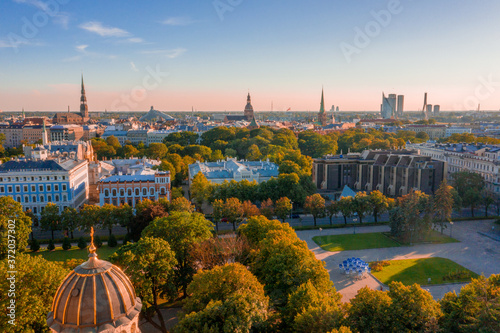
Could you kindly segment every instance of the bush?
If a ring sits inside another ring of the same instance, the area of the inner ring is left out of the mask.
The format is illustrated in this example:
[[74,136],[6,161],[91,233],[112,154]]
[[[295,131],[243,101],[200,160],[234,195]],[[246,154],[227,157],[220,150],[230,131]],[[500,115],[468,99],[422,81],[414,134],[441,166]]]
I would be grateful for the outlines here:
[[112,234],[109,238],[108,242],[108,246],[111,247],[116,247],[118,244],[116,239],[114,235]]
[[472,278],[472,275],[470,271],[466,270],[456,270],[452,272],[450,272],[443,277],[444,282],[445,281],[448,280],[452,281],[456,280],[460,280]]
[[34,252],[36,252],[40,249],[40,245],[37,239],[33,238],[31,242],[30,243],[30,250]]
[[78,259],[74,258],[72,259],[66,259],[65,263],[63,264],[66,269],[71,270],[72,270],[78,266],[84,263],[86,261],[82,259]]
[[369,266],[373,272],[378,272],[382,270],[385,267],[390,265],[390,261],[375,261],[369,263]]
[[85,239],[83,238],[85,237],[80,237],[78,240],[78,247],[81,249],[83,249],[87,247],[87,243]]
[[71,249],[72,246],[71,243],[70,239],[67,237],[66,236],[63,240],[62,245],[63,250],[67,250]]
[[47,248],[48,251],[53,251],[55,248],[54,241],[51,239],[50,238]]
[[98,248],[102,247],[102,242],[99,236],[97,234],[94,238],[94,245],[97,249]]

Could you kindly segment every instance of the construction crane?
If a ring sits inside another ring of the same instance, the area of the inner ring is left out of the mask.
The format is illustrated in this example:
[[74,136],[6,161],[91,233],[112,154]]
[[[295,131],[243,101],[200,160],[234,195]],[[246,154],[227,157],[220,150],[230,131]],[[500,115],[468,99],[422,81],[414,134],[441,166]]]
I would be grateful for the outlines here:
[[423,106],[422,111],[424,115],[424,119],[427,120],[428,120],[427,107],[427,92],[425,92],[424,95],[424,102]]

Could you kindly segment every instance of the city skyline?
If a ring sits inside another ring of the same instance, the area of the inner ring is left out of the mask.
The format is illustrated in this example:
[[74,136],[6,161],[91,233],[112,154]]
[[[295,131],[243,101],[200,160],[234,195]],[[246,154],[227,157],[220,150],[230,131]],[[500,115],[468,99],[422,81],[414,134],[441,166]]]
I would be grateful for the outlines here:
[[0,109],[7,111],[50,111],[79,110],[80,74],[84,75],[89,111],[148,111],[151,105],[162,111],[230,111],[244,111],[246,94],[250,91],[255,111],[287,111],[319,111],[322,85],[327,109],[332,105],[339,106],[341,111],[379,111],[381,92],[405,95],[404,111],[421,111],[424,92],[429,94],[428,104],[440,104],[443,111],[475,110],[480,103],[482,110],[500,110],[500,72],[495,60],[500,53],[500,31],[496,17],[500,4],[494,1],[483,1],[480,7],[471,1],[451,2],[371,1],[347,2],[322,0],[311,4],[294,1],[279,3],[235,1],[206,1],[149,3],[145,6],[115,1],[96,4],[64,0],[8,0],[2,5],[4,17],[0,23],[0,77]]

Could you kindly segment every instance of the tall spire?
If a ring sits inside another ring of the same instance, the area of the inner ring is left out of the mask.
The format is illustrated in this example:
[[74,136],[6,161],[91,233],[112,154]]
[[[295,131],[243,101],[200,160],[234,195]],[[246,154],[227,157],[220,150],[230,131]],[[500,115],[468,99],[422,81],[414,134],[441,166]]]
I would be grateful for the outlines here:
[[87,102],[85,92],[83,77],[83,75],[82,73],[81,80],[81,90],[80,109],[80,115],[85,118],[88,118],[89,116]]
[[251,99],[250,94],[248,91],[247,99],[247,103],[244,110],[244,114],[247,120],[247,121],[251,121],[254,115],[254,112],[253,107],[251,104]]
[[318,112],[323,113],[325,112],[324,99],[324,91],[322,87],[321,103],[320,106],[320,111]]
[[25,119],[25,111],[23,106],[22,111],[22,118]]
[[327,122],[325,110],[324,101],[324,89],[322,88],[321,100],[319,113],[318,114],[318,122],[320,125],[325,126]]
[[42,143],[44,146],[48,144],[49,143],[48,140],[48,134],[46,130],[45,119],[44,117],[43,121],[42,138]]

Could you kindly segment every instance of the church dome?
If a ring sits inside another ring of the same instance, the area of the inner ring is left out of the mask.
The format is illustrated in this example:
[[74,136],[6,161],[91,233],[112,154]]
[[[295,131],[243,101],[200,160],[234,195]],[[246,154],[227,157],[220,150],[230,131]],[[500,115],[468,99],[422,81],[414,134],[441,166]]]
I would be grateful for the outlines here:
[[96,332],[139,332],[137,327],[138,315],[141,311],[142,305],[140,298],[136,297],[133,285],[121,269],[107,261],[98,259],[92,241],[89,251],[89,260],[75,268],[64,280],[57,291],[47,318],[47,323],[52,332],[85,333]]

